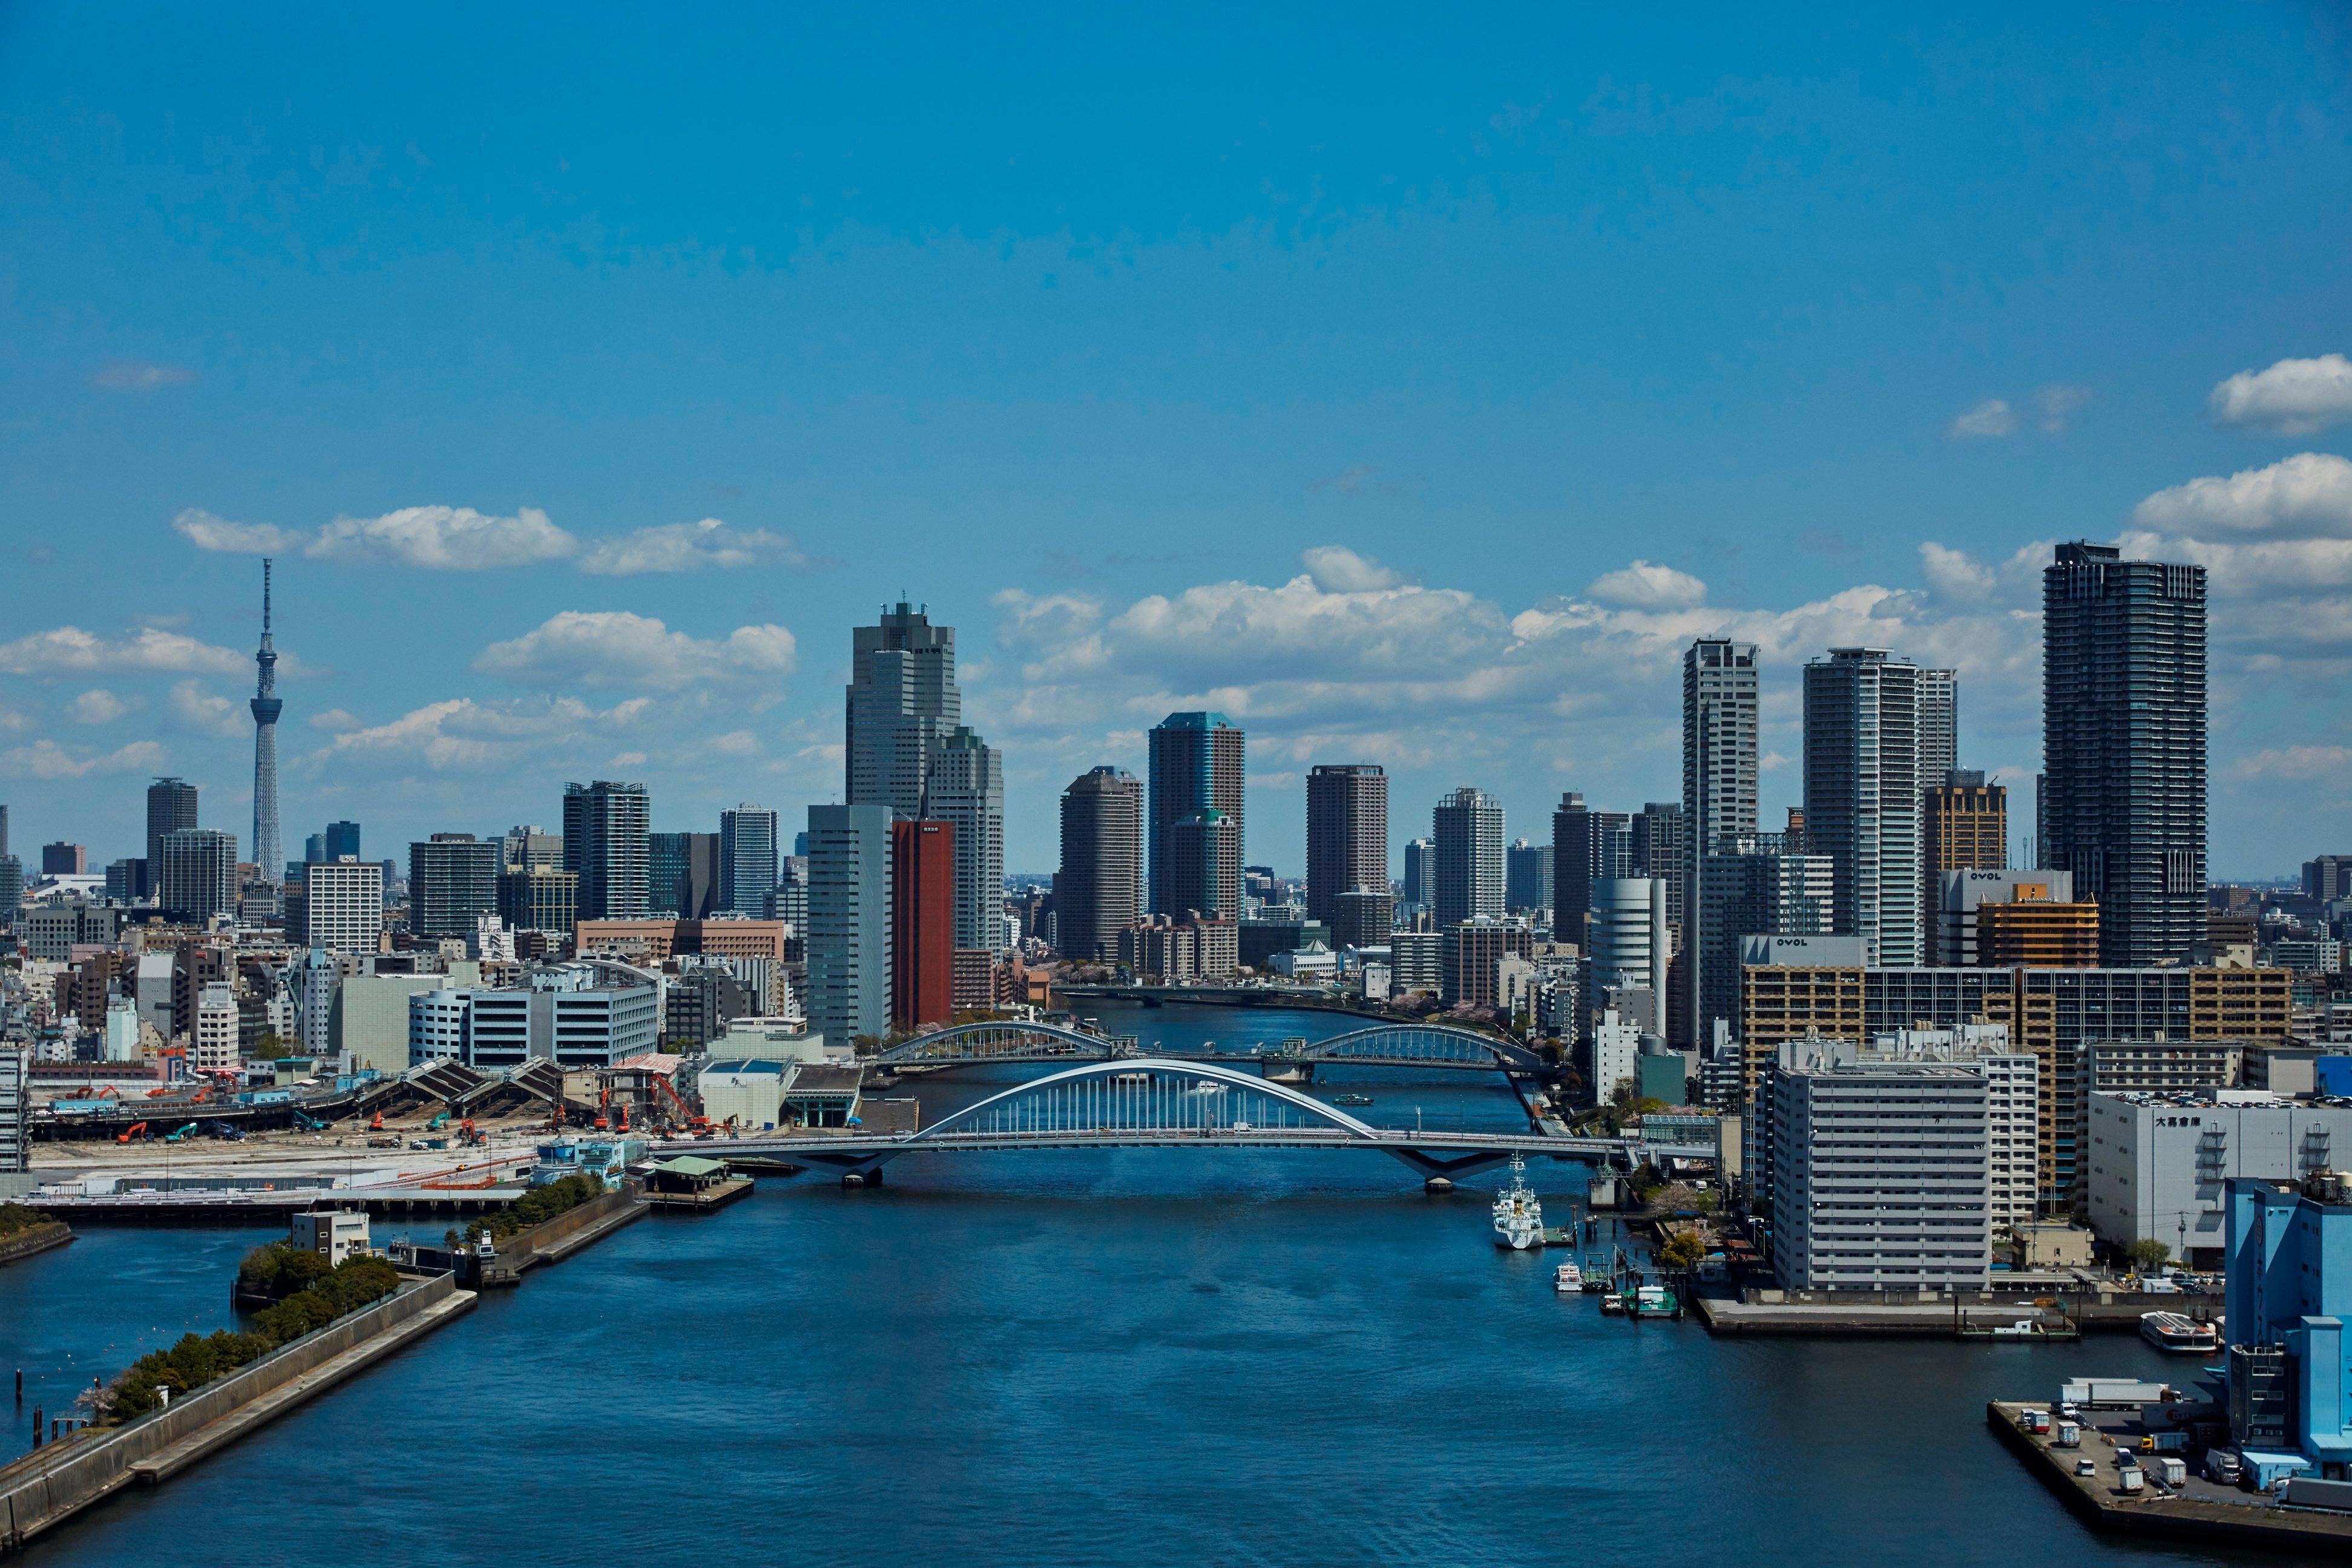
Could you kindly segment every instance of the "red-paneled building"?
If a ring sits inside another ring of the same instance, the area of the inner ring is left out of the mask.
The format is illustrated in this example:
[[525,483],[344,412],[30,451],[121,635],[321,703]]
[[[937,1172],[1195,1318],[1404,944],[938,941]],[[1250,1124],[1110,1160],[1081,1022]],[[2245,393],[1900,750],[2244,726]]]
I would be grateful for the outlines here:
[[953,921],[955,865],[952,823],[941,820],[899,820],[892,823],[891,982],[893,1026],[906,1031],[950,1021],[953,1012]]

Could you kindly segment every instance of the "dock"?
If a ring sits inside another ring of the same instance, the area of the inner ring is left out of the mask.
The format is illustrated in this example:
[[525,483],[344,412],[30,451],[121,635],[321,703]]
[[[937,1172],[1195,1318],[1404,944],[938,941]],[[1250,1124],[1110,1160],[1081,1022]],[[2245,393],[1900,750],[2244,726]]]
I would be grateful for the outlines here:
[[[2022,1419],[2025,1410],[2047,1408],[2044,1403],[1992,1401],[1986,1406],[1989,1426],[2033,1473],[2095,1531],[2156,1540],[2264,1548],[2337,1560],[2352,1554],[2352,1512],[2289,1508],[2256,1493],[2243,1492],[2194,1477],[2179,1491],[2168,1490],[2152,1477],[2139,1493],[2124,1493],[2116,1480],[2118,1441],[2130,1444],[2137,1413],[2098,1410],[2084,1412],[2081,1447],[2066,1448],[2029,1429]],[[2083,1458],[2094,1462],[2092,1476],[2074,1473]]]
[[754,1188],[754,1180],[749,1176],[733,1176],[692,1192],[677,1192],[648,1189],[644,1201],[652,1207],[667,1211],[688,1213],[709,1213],[748,1196]]

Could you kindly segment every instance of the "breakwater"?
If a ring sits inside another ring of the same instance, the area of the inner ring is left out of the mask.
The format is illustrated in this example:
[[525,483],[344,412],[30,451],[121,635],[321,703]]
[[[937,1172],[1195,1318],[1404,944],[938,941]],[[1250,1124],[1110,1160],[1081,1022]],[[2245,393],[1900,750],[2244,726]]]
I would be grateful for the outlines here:
[[75,1238],[71,1228],[61,1221],[52,1220],[25,1228],[0,1239],[0,1267],[71,1242]]

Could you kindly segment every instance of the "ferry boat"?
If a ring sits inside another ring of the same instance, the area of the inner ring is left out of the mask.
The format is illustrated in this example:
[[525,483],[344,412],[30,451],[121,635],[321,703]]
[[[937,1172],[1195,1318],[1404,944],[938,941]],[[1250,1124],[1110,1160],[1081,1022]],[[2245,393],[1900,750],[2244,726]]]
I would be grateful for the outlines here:
[[1555,1273],[1555,1290],[1562,1293],[1580,1293],[1586,1287],[1579,1264],[1571,1260],[1558,1265]]
[[2215,1325],[2197,1322],[2180,1313],[2158,1311],[2145,1313],[2140,1317],[2140,1333],[2143,1338],[2160,1351],[2174,1354],[2212,1354],[2219,1351],[2220,1337]]
[[1536,1193],[1524,1183],[1524,1160],[1515,1156],[1511,1162],[1512,1182],[1497,1195],[1493,1208],[1493,1223],[1497,1246],[1507,1246],[1517,1251],[1539,1248],[1543,1239],[1541,1211]]

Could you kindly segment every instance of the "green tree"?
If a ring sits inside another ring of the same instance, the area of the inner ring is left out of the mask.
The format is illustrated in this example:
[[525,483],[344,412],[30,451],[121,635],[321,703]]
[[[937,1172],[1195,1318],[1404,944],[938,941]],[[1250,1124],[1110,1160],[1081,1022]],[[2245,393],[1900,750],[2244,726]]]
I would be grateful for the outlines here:
[[1706,1256],[1705,1243],[1696,1228],[1685,1228],[1674,1233],[1660,1252],[1660,1260],[1667,1269],[1688,1270],[1696,1266]]
[[257,1038],[252,1055],[255,1060],[276,1061],[283,1059],[292,1053],[275,1031],[266,1030]]
[[2126,1256],[2137,1273],[2149,1274],[2159,1271],[2171,1258],[2168,1245],[2152,1237],[2134,1241],[2126,1249]]

